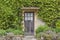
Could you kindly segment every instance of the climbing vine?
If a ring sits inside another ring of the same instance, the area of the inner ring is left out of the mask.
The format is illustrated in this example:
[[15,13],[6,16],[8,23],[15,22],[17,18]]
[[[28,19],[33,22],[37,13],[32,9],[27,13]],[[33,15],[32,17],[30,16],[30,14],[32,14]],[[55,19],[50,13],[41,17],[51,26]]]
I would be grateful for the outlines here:
[[22,22],[22,18],[21,11],[22,13],[21,8],[24,7],[39,7],[40,8],[38,14],[38,18],[42,19],[45,23],[46,22],[47,25],[51,26],[52,22],[55,18],[60,17],[60,0],[0,0],[0,29],[4,29],[13,28],[18,29],[20,27],[21,29]]
[[[22,19],[21,10],[20,10],[22,6],[21,3],[21,1],[17,0],[0,0],[0,29],[5,29],[12,28],[16,29],[20,28],[21,30],[21,23]],[[19,16],[19,14],[20,14],[20,15]]]

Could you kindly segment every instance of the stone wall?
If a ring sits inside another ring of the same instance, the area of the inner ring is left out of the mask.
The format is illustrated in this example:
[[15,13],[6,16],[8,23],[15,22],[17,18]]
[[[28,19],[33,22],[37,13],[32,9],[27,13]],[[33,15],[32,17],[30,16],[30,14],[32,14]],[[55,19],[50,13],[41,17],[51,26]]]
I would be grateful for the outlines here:
[[36,16],[38,15],[36,13],[35,16],[35,20],[34,25],[36,30],[39,26],[41,26],[45,25],[45,22],[44,22]]
[[22,40],[23,36],[24,35],[15,35],[12,33],[8,33],[4,36],[0,36],[0,40]]
[[18,36],[0,36],[0,40],[22,40],[22,37]]

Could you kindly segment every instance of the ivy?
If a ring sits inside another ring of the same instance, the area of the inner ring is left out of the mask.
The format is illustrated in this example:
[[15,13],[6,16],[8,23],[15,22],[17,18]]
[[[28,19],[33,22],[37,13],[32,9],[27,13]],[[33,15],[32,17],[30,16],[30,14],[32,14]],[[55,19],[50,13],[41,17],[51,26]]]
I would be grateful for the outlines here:
[[45,21],[47,25],[51,26],[53,20],[57,18],[58,17],[60,17],[60,0],[0,0],[0,29],[2,29],[15,28],[16,29],[21,28],[22,24],[22,15],[21,11],[22,13],[21,8],[24,7],[39,7],[40,8],[38,13],[38,17],[44,21],[44,23]]
[[[28,7],[39,7],[40,8],[38,13],[38,17],[41,19],[45,22],[45,21],[48,26],[51,26],[51,24],[52,24],[53,20],[55,20],[56,18],[60,17],[60,4],[59,5],[60,1],[59,0],[34,0],[34,1],[30,1],[28,2],[27,0],[25,0],[27,4],[24,5],[22,6],[25,6],[25,7],[28,6]],[[28,5],[27,5],[28,4]]]
[[[5,29],[5,30],[11,28],[17,29],[20,28],[21,29],[22,22],[21,21],[22,21],[21,9],[18,9],[21,8],[22,6],[20,2],[21,2],[20,0],[2,0],[0,1],[0,29]],[[19,13],[20,12],[20,13]],[[20,14],[20,15],[19,14]],[[20,23],[19,23],[20,22]]]

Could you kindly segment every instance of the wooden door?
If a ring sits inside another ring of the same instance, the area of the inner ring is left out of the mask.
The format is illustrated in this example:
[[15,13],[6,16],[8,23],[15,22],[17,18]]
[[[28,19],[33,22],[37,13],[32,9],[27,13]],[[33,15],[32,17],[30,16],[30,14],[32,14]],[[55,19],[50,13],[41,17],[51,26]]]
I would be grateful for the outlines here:
[[30,35],[34,34],[34,13],[32,12],[25,12],[24,14],[24,18],[25,30],[25,34]]

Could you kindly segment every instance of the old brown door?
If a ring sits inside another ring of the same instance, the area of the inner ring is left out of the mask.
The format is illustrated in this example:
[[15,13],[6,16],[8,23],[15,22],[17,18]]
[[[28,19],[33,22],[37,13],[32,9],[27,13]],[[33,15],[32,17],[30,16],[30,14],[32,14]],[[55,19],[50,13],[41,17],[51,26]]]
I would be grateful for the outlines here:
[[24,14],[24,18],[25,30],[25,35],[33,35],[34,33],[34,13],[32,12],[25,12]]

